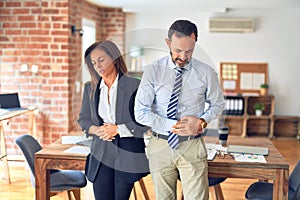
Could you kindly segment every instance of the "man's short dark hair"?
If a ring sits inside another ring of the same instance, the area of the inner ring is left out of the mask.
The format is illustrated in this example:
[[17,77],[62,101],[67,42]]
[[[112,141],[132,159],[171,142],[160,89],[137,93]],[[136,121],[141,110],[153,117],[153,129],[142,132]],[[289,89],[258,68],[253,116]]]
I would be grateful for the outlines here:
[[169,29],[168,34],[168,38],[170,41],[172,36],[175,32],[176,34],[176,35],[180,37],[185,36],[191,36],[192,33],[194,33],[197,42],[198,33],[197,28],[195,24],[187,20],[178,20],[174,22]]

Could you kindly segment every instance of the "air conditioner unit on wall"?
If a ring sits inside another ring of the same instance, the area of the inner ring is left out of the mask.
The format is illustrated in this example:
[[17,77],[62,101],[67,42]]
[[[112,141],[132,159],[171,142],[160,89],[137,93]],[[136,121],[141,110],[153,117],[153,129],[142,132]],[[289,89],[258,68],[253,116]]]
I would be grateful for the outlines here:
[[234,32],[238,32],[242,33],[247,32],[253,32],[254,30],[254,19],[252,18],[210,18],[209,23],[209,31],[212,32],[222,32],[227,33]]

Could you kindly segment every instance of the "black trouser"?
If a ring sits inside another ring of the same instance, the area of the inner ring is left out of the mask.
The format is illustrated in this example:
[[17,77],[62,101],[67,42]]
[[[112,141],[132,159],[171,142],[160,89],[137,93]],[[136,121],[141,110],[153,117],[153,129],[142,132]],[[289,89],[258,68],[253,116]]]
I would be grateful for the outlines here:
[[94,193],[95,197],[96,200],[128,200],[130,197],[131,191],[134,185],[134,183],[127,183],[120,179],[116,170],[107,166],[102,163],[100,167],[96,178],[93,184]]

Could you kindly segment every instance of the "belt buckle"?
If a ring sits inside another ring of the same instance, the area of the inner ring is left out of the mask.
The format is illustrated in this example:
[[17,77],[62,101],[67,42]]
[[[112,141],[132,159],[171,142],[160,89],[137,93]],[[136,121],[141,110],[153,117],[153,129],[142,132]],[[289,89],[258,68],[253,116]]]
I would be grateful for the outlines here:
[[191,136],[188,136],[187,142],[188,141],[190,141]]
[[159,133],[156,133],[156,138],[159,139]]

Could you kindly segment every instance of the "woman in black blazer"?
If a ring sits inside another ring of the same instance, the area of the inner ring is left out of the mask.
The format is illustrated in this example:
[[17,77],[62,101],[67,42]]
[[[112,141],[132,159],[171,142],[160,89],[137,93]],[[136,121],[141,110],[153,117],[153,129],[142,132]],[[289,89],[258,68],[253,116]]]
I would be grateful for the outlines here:
[[140,80],[126,76],[127,69],[123,58],[118,48],[113,42],[107,40],[100,42],[96,42],[87,49],[85,53],[85,61],[91,76],[91,81],[85,84],[81,110],[79,116],[78,123],[87,136],[93,136],[91,151],[87,159],[85,172],[87,177],[93,184],[94,193],[96,200],[128,200],[135,181],[137,181],[141,178],[149,173],[148,162],[145,153],[145,147],[143,135],[149,128],[137,123],[134,118],[134,101],[137,88]]

